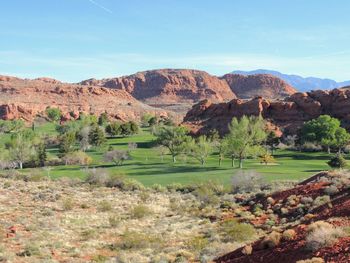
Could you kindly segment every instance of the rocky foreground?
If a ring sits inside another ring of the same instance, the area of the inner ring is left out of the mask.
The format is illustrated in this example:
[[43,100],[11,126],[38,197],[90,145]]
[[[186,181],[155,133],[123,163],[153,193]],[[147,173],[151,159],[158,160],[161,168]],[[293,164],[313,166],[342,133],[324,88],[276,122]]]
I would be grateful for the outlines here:
[[172,185],[166,188],[156,185],[151,188],[145,188],[135,181],[120,181],[122,177],[111,177],[107,187],[96,183],[105,181],[103,172],[98,172],[85,183],[78,180],[63,178],[57,181],[51,181],[34,173],[27,175],[11,172],[4,173],[0,179],[0,262],[156,262],[216,262],[225,263],[252,262],[273,263],[278,262],[297,263],[350,262],[350,176],[348,172],[322,172],[294,186],[290,183],[282,185],[286,190],[273,191],[282,186],[277,184],[269,186],[261,181],[259,175],[252,172],[248,174],[241,174],[242,178],[237,181],[234,188],[229,192],[216,183],[206,183],[190,186]]

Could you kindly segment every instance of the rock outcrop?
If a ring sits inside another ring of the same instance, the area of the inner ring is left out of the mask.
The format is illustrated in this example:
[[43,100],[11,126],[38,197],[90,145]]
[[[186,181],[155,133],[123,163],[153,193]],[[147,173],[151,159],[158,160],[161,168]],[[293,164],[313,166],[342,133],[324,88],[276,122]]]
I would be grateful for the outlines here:
[[280,99],[288,96],[292,94],[297,92],[294,88],[281,79],[272,75],[264,74],[248,75],[248,76],[237,74],[227,74],[220,78],[226,81],[229,85],[231,89],[236,95],[239,98],[244,99],[253,98],[259,96],[269,99]]
[[233,117],[240,117],[244,115],[261,115],[271,123],[286,133],[294,133],[304,122],[317,117],[323,114],[327,114],[333,117],[340,119],[344,127],[350,128],[350,90],[342,89],[335,89],[331,91],[318,90],[306,93],[296,93],[282,100],[270,100],[259,97],[249,100],[234,99],[227,103],[222,103],[216,104],[209,101],[205,100],[195,105],[185,116],[183,124],[189,127],[193,133],[203,133],[212,129],[217,129],[222,135],[228,131],[228,125]]
[[127,92],[123,90],[116,90],[100,87],[88,85],[79,85],[62,83],[56,80],[45,78],[31,80],[5,76],[0,76],[0,118],[9,120],[14,119],[23,119],[27,121],[32,121],[35,116],[44,112],[47,107],[56,107],[61,109],[65,118],[69,118],[69,116],[76,117],[80,112],[98,115],[105,112],[111,117],[122,120],[137,120],[146,112],[158,112],[159,115],[166,115],[166,111],[153,108],[138,101]]
[[127,91],[130,94],[137,99],[149,105],[166,108],[175,104],[182,104],[187,111],[194,104],[204,99],[209,99],[214,102],[225,102],[237,98],[231,90],[227,82],[209,74],[203,71],[182,69],[161,69],[141,72],[128,76],[101,80],[91,79],[83,81],[79,84],[86,85],[92,85]]

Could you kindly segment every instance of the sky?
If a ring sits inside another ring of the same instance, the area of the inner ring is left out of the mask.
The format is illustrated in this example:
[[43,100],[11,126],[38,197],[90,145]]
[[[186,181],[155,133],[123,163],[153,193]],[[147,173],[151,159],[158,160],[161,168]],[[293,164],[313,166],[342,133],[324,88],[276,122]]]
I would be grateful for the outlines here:
[[338,81],[350,80],[350,21],[349,17],[350,1],[345,0],[159,0],[1,0],[0,4],[0,74],[31,78],[46,76],[69,82],[76,82],[90,78],[105,78],[132,74],[139,71],[162,68],[192,68],[206,71],[215,75],[221,75],[236,70],[270,69],[288,73],[334,79]]

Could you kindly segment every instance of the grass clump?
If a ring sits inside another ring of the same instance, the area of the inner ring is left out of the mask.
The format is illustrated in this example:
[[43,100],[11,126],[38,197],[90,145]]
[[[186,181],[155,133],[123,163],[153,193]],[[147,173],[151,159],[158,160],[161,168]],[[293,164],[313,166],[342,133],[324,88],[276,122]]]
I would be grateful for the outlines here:
[[262,240],[261,245],[262,248],[273,248],[279,245],[281,240],[282,235],[278,232],[274,231],[272,232]]
[[120,242],[116,244],[117,248],[125,250],[135,249],[139,249],[152,248],[157,246],[161,244],[161,239],[155,236],[139,232],[126,230],[123,234]]
[[344,236],[344,231],[340,228],[336,228],[332,225],[326,222],[320,221],[310,225],[308,229],[308,234],[306,238],[306,249],[314,252],[324,247],[326,247],[335,243],[338,238]]
[[112,210],[112,205],[109,201],[105,200],[101,201],[98,205],[98,211],[103,212],[107,212]]
[[150,215],[153,214],[153,211],[148,207],[144,205],[137,205],[132,209],[131,214],[132,218],[136,219],[140,219]]
[[74,207],[74,200],[70,198],[67,198],[63,200],[62,205],[64,211],[69,211],[73,209]]
[[227,242],[232,242],[236,241],[237,242],[241,242],[249,240],[256,234],[254,227],[252,225],[244,223],[240,223],[236,220],[232,219],[231,219],[224,221],[221,225],[220,230],[224,240]]
[[200,251],[204,249],[209,243],[208,239],[202,236],[197,236],[192,238],[186,242],[186,245],[190,250],[195,251]]

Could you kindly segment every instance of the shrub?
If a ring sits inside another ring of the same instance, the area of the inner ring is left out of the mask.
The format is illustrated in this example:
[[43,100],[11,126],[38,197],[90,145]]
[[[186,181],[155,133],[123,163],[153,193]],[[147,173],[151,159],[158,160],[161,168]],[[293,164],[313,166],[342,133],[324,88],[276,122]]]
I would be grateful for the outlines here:
[[106,183],[107,188],[108,187],[114,187],[124,191],[131,191],[140,190],[144,188],[144,186],[139,182],[133,179],[127,178],[125,175],[121,174],[114,174],[110,176],[109,177]]
[[232,177],[231,181],[232,187],[232,191],[233,193],[246,192],[252,192],[258,190],[260,190],[265,184],[264,180],[260,174],[254,171],[247,171],[249,172],[243,171],[239,171]]
[[323,224],[318,224],[318,225],[312,228],[312,230],[308,229],[309,233],[306,238],[306,247],[308,250],[315,251],[319,250],[319,249],[330,245],[334,243],[339,237],[343,236],[343,232],[341,228],[336,228],[329,224],[324,224],[325,222],[321,223]]
[[73,209],[74,205],[74,203],[73,199],[69,198],[65,198],[67,199],[64,199],[62,203],[63,209],[64,211],[68,211]]
[[262,240],[261,245],[262,248],[273,248],[279,245],[281,240],[282,235],[278,232],[274,231],[272,232]]
[[287,229],[289,230],[285,230],[282,234],[282,239],[285,240],[290,241],[288,240],[293,240],[296,236],[296,232],[292,229]]
[[108,173],[105,169],[100,169],[92,168],[94,169],[89,169],[87,170],[87,174],[88,174],[85,180],[85,182],[91,184],[91,185],[102,186],[106,186],[107,182],[109,181],[110,177]]
[[62,158],[66,165],[90,165],[92,162],[92,158],[84,152],[80,151],[76,151],[74,152],[68,153],[64,156]]
[[204,249],[209,243],[208,239],[204,237],[200,236],[196,236],[198,237],[194,237],[189,240],[186,241],[186,246],[191,250],[196,251],[200,251]]
[[101,212],[105,212],[110,211],[112,210],[112,206],[110,202],[106,200],[101,201],[98,205],[98,210]]
[[148,207],[144,205],[137,205],[132,209],[131,214],[132,218],[136,219],[140,219],[149,215],[153,213],[151,209]]
[[324,193],[327,195],[332,195],[336,194],[339,190],[338,189],[335,185],[331,185],[329,186],[324,189]]
[[347,163],[343,156],[341,154],[337,154],[337,155],[331,158],[327,163],[331,168],[345,168],[347,165]]
[[241,242],[246,241],[252,238],[256,233],[254,228],[252,225],[244,223],[240,223],[236,220],[232,219],[230,219],[223,222],[220,227],[220,230],[223,236],[223,239],[228,242]]
[[124,249],[142,249],[155,247],[161,244],[161,239],[155,236],[139,232],[126,230],[123,234],[120,242],[118,243],[117,244],[117,248]]
[[327,195],[323,195],[325,196],[318,196],[313,202],[313,207],[316,207],[321,206],[325,204],[330,203],[330,197]]
[[112,227],[116,227],[120,224],[121,220],[119,216],[114,215],[112,216],[111,216],[108,218],[110,226]]
[[105,129],[106,133],[107,133],[112,136],[115,136],[120,135],[121,132],[120,127],[120,123],[118,122],[113,122],[109,124],[108,124]]
[[52,121],[56,121],[60,120],[60,119],[62,115],[61,110],[57,108],[47,108],[46,111],[47,117]]
[[111,150],[113,151],[109,151],[104,154],[104,161],[107,162],[112,162],[116,164],[117,165],[122,165],[124,161],[130,159],[129,154],[127,151],[123,150]]

